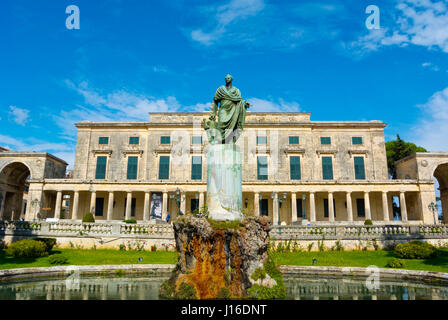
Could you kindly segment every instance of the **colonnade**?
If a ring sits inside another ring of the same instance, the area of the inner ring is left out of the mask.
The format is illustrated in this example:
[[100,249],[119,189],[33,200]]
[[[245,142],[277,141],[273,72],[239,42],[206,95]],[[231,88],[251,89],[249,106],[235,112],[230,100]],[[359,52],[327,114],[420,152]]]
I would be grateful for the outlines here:
[[[261,215],[260,200],[268,194],[272,200],[268,213],[274,224],[281,224],[281,220],[285,220],[285,210],[283,210],[280,220],[281,204],[287,199],[290,201],[288,222],[294,224],[304,220],[310,223],[314,223],[320,221],[335,222],[334,193],[345,193],[345,204],[346,212],[345,221],[350,223],[354,221],[353,205],[352,204],[353,193],[356,192],[358,200],[360,191],[313,191],[293,192],[269,192],[262,190],[254,192],[244,192],[246,200],[246,206],[251,193],[253,194],[253,215]],[[152,196],[156,193],[161,195],[161,204],[162,220],[167,218],[169,199],[173,199],[177,205],[180,212],[187,213],[187,206],[186,202],[187,194],[195,194],[199,208],[203,207],[205,203],[205,192],[193,192],[179,189],[178,193],[171,191],[125,191],[125,196],[126,202],[124,208],[124,219],[128,220],[131,219],[132,199],[137,193],[144,193],[143,208],[143,214],[140,213],[141,220],[144,222],[151,220],[151,202]],[[376,198],[375,206],[381,206],[382,217],[379,217],[376,213],[375,220],[380,220],[386,222],[390,221],[389,192],[399,195],[399,204],[402,222],[407,222],[408,218],[405,191],[362,191],[362,197],[364,200],[364,215],[361,219],[372,220],[371,198],[369,194],[381,192],[381,202],[378,196]],[[82,218],[79,211],[80,191],[64,191],[60,190],[56,192],[56,200],[54,214],[54,218],[61,218],[61,205],[64,193],[70,193],[71,209],[71,219],[76,220]],[[107,196],[104,202],[107,206],[105,219],[109,221],[114,220],[113,215],[113,210],[115,203],[116,193],[122,191],[107,191]],[[323,220],[321,217],[323,213],[319,213],[319,218],[317,218],[316,205],[317,193],[322,198],[328,199],[327,215]],[[298,217],[297,199],[300,194],[306,198],[307,205],[303,204],[303,209],[306,210],[306,217]],[[94,213],[97,196],[97,192],[101,192],[104,197],[104,191],[99,191],[91,190],[89,204],[90,212]]]

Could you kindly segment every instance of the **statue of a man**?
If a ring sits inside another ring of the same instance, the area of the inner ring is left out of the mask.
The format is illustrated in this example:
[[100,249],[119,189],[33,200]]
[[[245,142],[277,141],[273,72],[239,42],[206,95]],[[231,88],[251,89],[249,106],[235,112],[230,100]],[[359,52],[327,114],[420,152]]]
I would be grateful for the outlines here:
[[218,113],[218,119],[217,123],[209,123],[205,126],[210,128],[217,129],[220,134],[220,143],[235,143],[244,127],[246,113],[246,109],[250,107],[250,104],[243,100],[239,89],[233,86],[232,85],[233,77],[228,73],[225,78],[226,85],[220,86],[216,91],[212,105],[212,114],[209,119],[214,122],[216,118],[216,114]]

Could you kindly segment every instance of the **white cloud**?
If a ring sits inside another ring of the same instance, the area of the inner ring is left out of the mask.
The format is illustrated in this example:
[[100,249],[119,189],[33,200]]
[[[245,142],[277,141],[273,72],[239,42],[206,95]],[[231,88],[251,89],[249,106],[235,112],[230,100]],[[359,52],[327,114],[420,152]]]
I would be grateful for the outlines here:
[[267,100],[256,98],[250,98],[247,100],[251,105],[248,111],[257,112],[300,112],[300,107],[299,103],[295,102],[287,102],[282,99],[278,99],[278,101]]
[[29,110],[16,107],[17,106],[10,106],[9,116],[12,117],[13,121],[17,124],[23,126],[25,125],[28,120],[29,112]]
[[0,146],[10,149],[14,151],[27,151],[44,152],[48,152],[64,160],[69,164],[69,168],[72,168],[74,161],[74,157],[75,143],[53,143],[32,138],[27,138],[22,140],[6,135],[0,134]]
[[426,68],[433,71],[439,71],[439,67],[430,62],[425,62],[420,65],[424,68]]
[[227,31],[227,27],[230,23],[234,23],[239,20],[242,20],[251,16],[255,16],[264,9],[265,5],[263,0],[232,0],[226,4],[216,7],[210,7],[206,9],[207,15],[211,15],[213,28],[209,32],[205,32],[201,29],[196,29],[191,31],[190,35],[193,40],[199,42],[204,45],[208,46],[219,40]]
[[446,125],[448,122],[448,87],[443,90],[434,93],[425,104],[419,106],[423,112],[422,119],[413,130],[414,134],[414,139],[418,145],[425,147],[429,151],[448,151],[448,145],[447,141],[448,133],[448,126]]
[[374,51],[383,46],[395,45],[404,46],[411,44],[420,46],[424,46],[430,49],[438,49],[448,53],[448,7],[446,1],[416,0],[401,0],[396,7],[398,11],[395,20],[397,25],[392,28],[383,28],[379,30],[370,30],[367,34],[362,36],[357,40],[345,45],[346,48],[352,49],[356,52],[362,54],[370,51]]

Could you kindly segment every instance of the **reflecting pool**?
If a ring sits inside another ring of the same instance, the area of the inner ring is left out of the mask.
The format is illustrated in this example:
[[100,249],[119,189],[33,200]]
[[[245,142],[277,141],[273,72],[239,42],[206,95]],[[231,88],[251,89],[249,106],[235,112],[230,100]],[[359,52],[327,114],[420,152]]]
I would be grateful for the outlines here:
[[[50,278],[4,282],[0,282],[0,300],[144,300],[158,300],[158,289],[162,282],[167,279],[167,276],[137,276],[82,276],[76,279],[72,277],[64,278]],[[366,286],[366,280],[361,278],[331,277],[324,276],[314,277],[294,275],[284,276],[288,299],[315,300],[376,300],[448,300],[448,284],[432,284],[423,282],[381,279],[378,283],[378,287]]]

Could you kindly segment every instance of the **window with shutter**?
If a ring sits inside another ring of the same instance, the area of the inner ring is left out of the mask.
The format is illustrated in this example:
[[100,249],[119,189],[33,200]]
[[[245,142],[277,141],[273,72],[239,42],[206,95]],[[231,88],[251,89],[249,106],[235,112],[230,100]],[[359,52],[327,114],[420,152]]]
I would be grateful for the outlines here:
[[289,144],[299,144],[299,137],[297,136],[289,136]]
[[109,137],[99,137],[99,144],[102,145],[107,145],[109,142]]
[[359,145],[363,143],[362,138],[363,137],[352,137],[352,144],[355,145]]
[[260,144],[267,144],[267,137],[265,136],[257,136],[257,145]]
[[131,157],[128,157],[127,177],[128,181],[129,180],[137,179],[138,161],[138,157],[134,156],[129,156]]
[[201,180],[202,178],[202,157],[200,156],[193,156],[192,159],[192,170],[191,177],[192,175],[192,180]]
[[161,136],[160,143],[163,144],[170,144],[170,136]]
[[265,156],[258,156],[257,159],[257,176],[258,180],[268,180],[268,170],[267,157]]
[[159,179],[169,179],[169,168],[170,156],[160,156],[159,165]]
[[130,137],[129,140],[129,144],[134,145],[138,145],[139,143],[139,137]]
[[106,173],[107,156],[99,156],[97,157],[97,161],[96,170],[95,179],[105,179]]
[[364,157],[354,157],[354,163],[355,179],[360,180],[365,179],[365,170],[364,161]]
[[326,180],[332,180],[333,178],[333,172],[332,161],[332,157],[322,157],[322,165],[323,179]]
[[290,159],[290,179],[293,180],[300,180],[301,178],[300,158],[299,156],[291,156]]
[[321,137],[320,140],[321,140],[321,144],[324,145],[330,145],[331,143],[331,138],[329,137]]
[[202,136],[193,136],[192,139],[192,144],[197,145],[199,144],[200,146],[202,143]]

